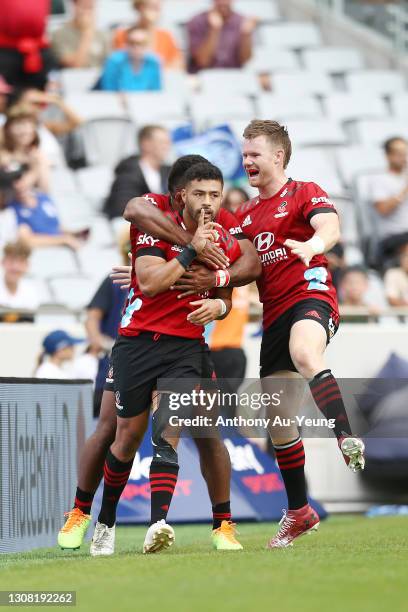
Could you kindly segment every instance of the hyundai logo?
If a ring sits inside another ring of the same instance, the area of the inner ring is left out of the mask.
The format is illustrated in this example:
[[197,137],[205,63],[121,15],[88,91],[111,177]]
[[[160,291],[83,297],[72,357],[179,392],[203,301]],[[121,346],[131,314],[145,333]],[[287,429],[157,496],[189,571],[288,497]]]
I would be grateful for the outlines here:
[[257,235],[254,240],[254,245],[258,252],[262,252],[266,251],[270,249],[274,243],[275,238],[273,233],[268,232],[264,232]]

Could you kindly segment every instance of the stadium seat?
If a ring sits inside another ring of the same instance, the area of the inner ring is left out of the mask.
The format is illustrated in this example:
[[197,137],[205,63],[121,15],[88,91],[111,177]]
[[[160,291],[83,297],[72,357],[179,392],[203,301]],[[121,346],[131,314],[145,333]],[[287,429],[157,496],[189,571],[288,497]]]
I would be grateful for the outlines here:
[[374,213],[371,197],[371,189],[370,189],[373,173],[360,174],[356,179],[353,185],[354,200],[358,206],[357,211],[359,222],[359,230],[364,243],[364,251],[369,264],[375,262],[377,257],[378,235],[377,219]]
[[160,123],[161,119],[177,119],[181,121],[185,119],[187,102],[185,98],[181,96],[175,96],[169,93],[163,93],[159,92],[155,93],[140,93],[126,95],[127,109],[131,118],[135,124],[139,126],[148,123]]
[[384,120],[363,120],[356,122],[355,128],[357,141],[362,144],[366,144],[370,143],[379,145],[384,143],[384,141],[391,137],[400,136],[408,138],[408,126],[407,121],[395,119],[386,119]]
[[53,297],[53,302],[57,304],[62,304],[73,310],[77,310],[85,308],[89,303],[98,287],[98,282],[94,279],[81,276],[74,276],[76,277],[60,278],[55,278],[50,280],[49,283]]
[[364,92],[349,93],[339,92],[334,93],[330,93],[324,98],[323,103],[327,113],[328,117],[342,121],[349,121],[358,119],[373,118],[383,118],[388,117],[389,113],[387,106],[383,98],[375,95],[370,95]]
[[320,29],[313,23],[305,22],[285,22],[271,25],[262,25],[259,27],[262,44],[268,47],[274,47],[292,49],[301,49],[311,47],[317,47],[322,45],[322,41]]
[[162,3],[161,23],[165,25],[173,23],[180,24],[185,24],[194,16],[209,9],[208,0],[196,0],[193,2],[190,0],[167,0]]
[[76,170],[75,175],[80,190],[82,194],[90,203],[93,209],[97,211],[101,209],[104,200],[108,195],[113,179],[114,173],[112,168],[108,166],[95,166]]
[[171,69],[163,70],[163,92],[174,97],[176,99],[184,102],[191,92],[189,77],[184,71]]
[[81,273],[85,275],[99,280],[99,281],[110,274],[112,266],[117,265],[121,262],[121,257],[117,249],[112,247],[108,248],[102,248],[98,245],[97,245],[91,243],[86,245],[78,251],[78,256],[80,264]]
[[267,73],[272,73],[278,71],[300,70],[300,66],[298,58],[295,52],[291,50],[281,49],[277,49],[273,47],[265,47],[261,47],[255,48],[253,57],[246,65],[244,69],[258,74]]
[[110,222],[105,218],[107,217],[100,216],[92,218],[92,223],[89,240],[87,243],[87,246],[98,246],[102,248],[112,247],[114,243],[114,237],[112,229]]
[[339,216],[341,227],[341,237],[343,246],[356,246],[360,251],[361,244],[358,227],[358,218],[356,208],[352,199],[336,198],[334,203]]
[[[198,75],[199,82],[202,93],[212,96],[224,93],[229,96],[242,95],[253,95],[259,92],[260,87],[256,75],[248,71],[243,71],[239,69],[211,69],[201,71]],[[231,100],[231,105],[233,104],[233,100]]]
[[344,73],[353,70],[360,70],[364,68],[364,60],[361,54],[356,49],[344,47],[327,47],[318,49],[307,49],[303,51],[302,58],[306,69],[312,71],[320,71],[332,74]]
[[234,10],[241,14],[256,18],[260,21],[265,22],[274,21],[280,19],[280,14],[278,4],[275,0],[249,0],[236,0],[234,4]]
[[91,90],[97,82],[101,72],[100,68],[67,68],[60,71],[61,84],[63,91],[66,95],[75,92],[86,92]]
[[293,143],[296,146],[315,146],[328,145],[332,146],[346,144],[347,140],[344,131],[339,123],[328,119],[298,120],[294,119],[287,122],[289,133]]
[[391,97],[391,107],[395,116],[401,118],[408,119],[408,92],[405,93],[397,94]]
[[242,135],[249,122],[249,120],[241,119],[236,119],[234,120],[230,120],[229,119],[228,124],[230,128],[239,142],[243,141],[243,137]]
[[235,96],[233,104],[231,104],[231,97],[223,95],[217,96],[205,94],[200,94],[191,97],[190,102],[191,115],[196,128],[200,130],[210,125],[224,123],[228,123],[230,119],[242,119],[248,122],[254,115],[254,106],[252,101],[247,96]]
[[56,197],[60,194],[71,193],[75,193],[77,190],[77,185],[76,181],[75,174],[72,170],[67,167],[55,167],[51,169],[50,176],[50,192],[52,196]]
[[272,118],[281,121],[294,118],[317,118],[322,116],[322,109],[320,103],[316,98],[309,96],[302,97],[302,102],[300,105],[298,98],[286,95],[270,94],[261,94],[256,103],[259,116],[263,118]]
[[371,172],[384,170],[386,165],[384,153],[379,147],[359,145],[336,148],[335,155],[340,175],[345,186],[350,187],[354,179],[360,174]]
[[345,77],[346,88],[351,92],[364,92],[370,95],[380,95],[387,96],[398,93],[402,93],[406,88],[406,83],[401,73],[389,70],[367,70],[363,71],[358,71],[347,74]]
[[67,105],[71,107],[84,121],[103,118],[124,118],[126,114],[122,96],[114,92],[92,91],[94,92],[79,92],[69,93],[65,98]]
[[119,25],[124,26],[135,22],[135,13],[132,7],[132,3],[127,0],[99,0],[96,4],[96,18],[98,27],[102,30],[107,30]]
[[[121,217],[119,217],[111,220],[111,226],[115,241],[118,242],[121,238],[125,231],[125,228],[129,233],[130,229],[130,224]],[[119,263],[119,258],[118,261]]]
[[112,167],[116,165],[120,159],[129,155],[135,151],[137,139],[136,136],[136,127],[129,119],[123,118],[107,117],[88,121],[81,126],[81,130],[87,162],[91,165],[106,165]]
[[287,172],[289,176],[296,180],[316,182],[323,189],[328,193],[330,197],[337,197],[345,195],[345,190],[340,180],[331,154],[323,149],[315,148],[309,148],[296,150],[290,161]]
[[30,259],[30,274],[35,277],[46,279],[53,277],[72,275],[78,273],[78,267],[76,255],[69,247],[47,247],[34,249]]
[[307,95],[318,95],[323,96],[333,89],[333,85],[331,79],[328,75],[321,72],[314,72],[300,71],[298,72],[283,72],[275,73],[272,78],[272,86],[273,92],[281,95],[297,97]]

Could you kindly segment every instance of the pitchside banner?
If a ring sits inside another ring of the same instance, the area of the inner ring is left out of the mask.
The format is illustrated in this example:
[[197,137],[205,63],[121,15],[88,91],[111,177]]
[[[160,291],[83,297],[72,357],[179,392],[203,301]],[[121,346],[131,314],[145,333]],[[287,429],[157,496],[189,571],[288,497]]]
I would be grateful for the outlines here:
[[55,381],[35,379],[0,378],[0,552],[7,553],[25,551],[35,548],[55,546],[56,535],[64,520],[64,512],[71,508],[77,481],[77,469],[80,452],[85,441],[92,431],[92,384],[88,381]]
[[[223,431],[224,441],[231,458],[232,469],[231,490],[231,502],[234,519],[244,521],[276,521],[282,517],[282,509],[287,507],[287,500],[282,480],[274,459],[265,453],[233,429],[226,427]],[[211,519],[211,505],[205,483],[201,474],[198,456],[194,441],[189,438],[181,438],[178,450],[180,470],[177,484],[169,513],[169,522],[205,522]],[[148,524],[150,519],[150,498],[149,471],[152,455],[150,431],[145,437],[134,462],[129,482],[123,493],[118,506],[117,522],[125,524],[138,523]],[[93,514],[96,519],[100,507],[102,490],[100,486],[94,503]],[[323,519],[327,514],[319,503],[309,500]]]

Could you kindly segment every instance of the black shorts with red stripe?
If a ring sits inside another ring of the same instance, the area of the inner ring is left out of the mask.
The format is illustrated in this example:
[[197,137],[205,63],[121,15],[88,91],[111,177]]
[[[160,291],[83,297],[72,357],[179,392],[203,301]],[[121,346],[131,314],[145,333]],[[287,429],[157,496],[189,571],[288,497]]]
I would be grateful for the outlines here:
[[263,332],[260,357],[260,377],[262,378],[273,374],[279,371],[289,371],[298,372],[291,358],[289,348],[289,344],[291,329],[295,323],[301,320],[313,320],[319,323],[325,330],[328,344],[337,331],[339,326],[339,316],[326,301],[315,298],[308,298],[297,303],[287,310],[277,319]]

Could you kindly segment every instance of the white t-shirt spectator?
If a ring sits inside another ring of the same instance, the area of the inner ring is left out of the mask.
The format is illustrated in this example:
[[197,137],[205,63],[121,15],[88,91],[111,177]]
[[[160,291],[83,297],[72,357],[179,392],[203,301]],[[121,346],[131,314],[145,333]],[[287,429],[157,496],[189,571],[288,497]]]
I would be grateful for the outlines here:
[[[407,185],[408,181],[408,176],[405,174],[398,174],[386,172],[373,177],[370,190],[371,194],[371,201],[374,207],[375,202],[387,199],[399,195]],[[388,215],[380,215],[375,209],[379,238],[383,239],[408,232],[408,198]]]
[[384,280],[386,295],[388,299],[404,300],[408,305],[408,275],[403,269],[399,268],[392,268],[387,271],[384,277]]
[[28,279],[23,279],[19,282],[17,290],[14,294],[10,292],[5,283],[3,275],[0,275],[0,306],[16,309],[36,310],[41,302],[36,284]]
[[17,217],[13,209],[7,209],[0,211],[0,257],[2,253],[5,245],[9,242],[13,242],[17,239],[18,229],[18,224]]
[[67,362],[62,367],[49,360],[45,360],[38,368],[35,373],[35,378],[64,379],[88,379],[95,381],[98,365],[98,361],[96,357],[88,353],[84,353],[76,358],[71,362]]
[[38,368],[35,373],[35,378],[56,379],[67,379],[71,378],[68,371],[54,363],[50,361],[44,361]]

